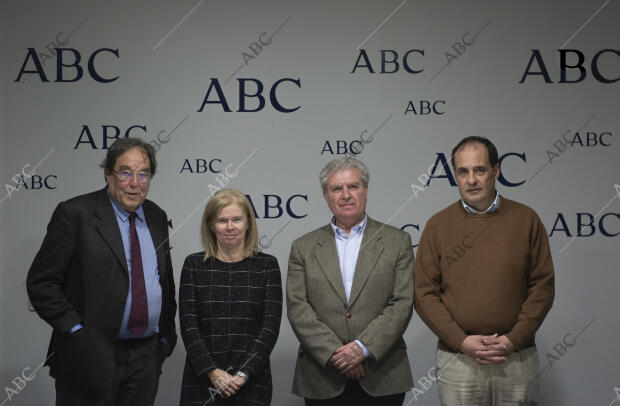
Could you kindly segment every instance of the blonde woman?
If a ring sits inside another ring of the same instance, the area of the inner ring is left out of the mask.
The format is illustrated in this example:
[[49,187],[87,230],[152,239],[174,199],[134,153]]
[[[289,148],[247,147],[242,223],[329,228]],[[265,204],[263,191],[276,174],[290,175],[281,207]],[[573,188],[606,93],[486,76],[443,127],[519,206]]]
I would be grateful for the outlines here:
[[239,191],[226,189],[218,192],[208,201],[204,211],[201,229],[203,252],[191,254],[186,258],[182,271],[179,292],[179,304],[181,332],[187,353],[181,393],[181,405],[269,405],[271,401],[272,386],[269,357],[278,337],[282,310],[282,298],[281,277],[277,259],[270,255],[258,252],[258,232],[253,210],[247,198]]

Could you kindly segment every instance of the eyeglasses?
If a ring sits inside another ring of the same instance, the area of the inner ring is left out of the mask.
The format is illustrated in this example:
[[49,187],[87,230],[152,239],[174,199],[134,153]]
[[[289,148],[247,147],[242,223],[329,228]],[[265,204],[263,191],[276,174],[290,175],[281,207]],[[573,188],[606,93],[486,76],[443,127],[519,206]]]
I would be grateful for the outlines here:
[[138,172],[138,173],[127,171],[118,171],[112,170],[118,177],[119,181],[123,182],[127,182],[131,180],[136,175],[139,183],[147,183],[152,177],[151,173],[147,172]]

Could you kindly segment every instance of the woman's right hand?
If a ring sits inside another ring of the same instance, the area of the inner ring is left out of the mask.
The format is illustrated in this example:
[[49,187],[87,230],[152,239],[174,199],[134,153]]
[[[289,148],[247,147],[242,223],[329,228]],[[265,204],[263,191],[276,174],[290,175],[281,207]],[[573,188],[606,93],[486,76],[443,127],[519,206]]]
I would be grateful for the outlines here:
[[218,368],[207,373],[210,380],[218,394],[224,398],[228,398],[234,395],[238,391],[240,387],[235,381],[231,375],[225,371]]

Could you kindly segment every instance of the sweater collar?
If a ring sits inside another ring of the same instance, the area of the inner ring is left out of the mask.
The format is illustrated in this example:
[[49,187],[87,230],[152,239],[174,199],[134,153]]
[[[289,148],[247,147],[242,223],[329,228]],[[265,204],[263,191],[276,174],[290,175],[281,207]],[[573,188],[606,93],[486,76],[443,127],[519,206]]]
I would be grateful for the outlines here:
[[500,197],[498,192],[496,190],[496,195],[494,200],[490,206],[485,210],[483,211],[478,211],[472,207],[467,204],[462,198],[461,201],[463,207],[468,213],[475,214],[486,214],[493,213],[498,210],[500,203]]

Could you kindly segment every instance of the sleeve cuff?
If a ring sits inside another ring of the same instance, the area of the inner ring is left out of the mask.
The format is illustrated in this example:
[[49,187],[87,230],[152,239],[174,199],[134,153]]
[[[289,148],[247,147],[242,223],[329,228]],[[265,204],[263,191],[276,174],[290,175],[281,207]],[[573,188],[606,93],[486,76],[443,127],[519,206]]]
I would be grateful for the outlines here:
[[72,327],[69,331],[69,333],[73,333],[83,328],[84,326],[80,323],[78,323],[78,324]]
[[371,357],[369,356],[373,356],[372,355],[365,345],[359,340],[355,339],[357,340],[354,340],[360,347],[362,350],[366,358]]

